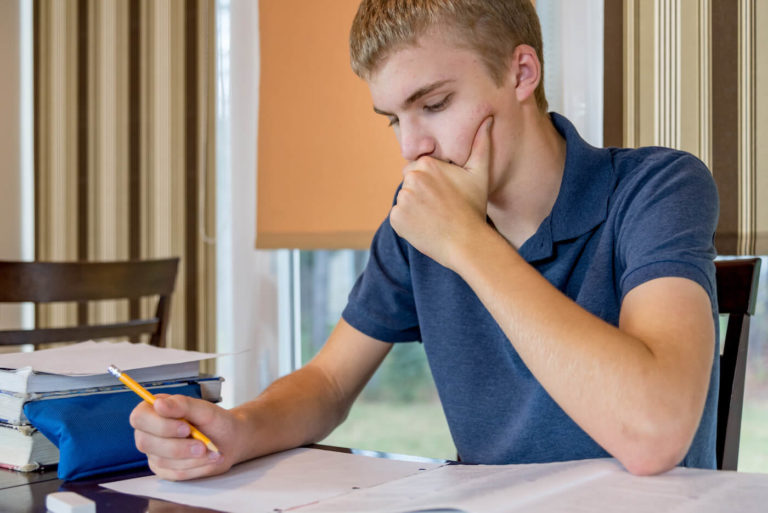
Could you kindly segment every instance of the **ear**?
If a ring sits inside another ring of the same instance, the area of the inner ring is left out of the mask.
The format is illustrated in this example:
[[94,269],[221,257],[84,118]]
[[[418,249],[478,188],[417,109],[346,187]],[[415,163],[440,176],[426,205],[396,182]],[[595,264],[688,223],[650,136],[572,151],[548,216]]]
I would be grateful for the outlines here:
[[541,63],[533,47],[525,44],[517,45],[511,58],[509,70],[510,76],[507,78],[514,81],[517,100],[522,103],[526,101],[530,98],[534,99],[534,93],[540,82],[541,78]]

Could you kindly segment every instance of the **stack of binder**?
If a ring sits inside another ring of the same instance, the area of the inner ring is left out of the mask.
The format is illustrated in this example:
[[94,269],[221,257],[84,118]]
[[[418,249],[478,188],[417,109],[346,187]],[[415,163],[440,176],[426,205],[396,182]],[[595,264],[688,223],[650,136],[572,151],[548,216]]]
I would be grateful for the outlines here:
[[[199,374],[199,360],[216,356],[212,354],[157,348],[140,344],[97,342],[84,343],[28,353],[0,354],[0,467],[21,471],[30,471],[59,463],[59,476],[66,479],[110,470],[113,463],[122,468],[143,464],[146,460],[133,446],[132,430],[128,423],[129,413],[141,399],[106,371],[108,364],[122,365],[129,374],[153,393],[179,393],[216,402],[220,400],[222,378]],[[90,452],[105,456],[99,464],[91,455],[85,462],[81,456]]]

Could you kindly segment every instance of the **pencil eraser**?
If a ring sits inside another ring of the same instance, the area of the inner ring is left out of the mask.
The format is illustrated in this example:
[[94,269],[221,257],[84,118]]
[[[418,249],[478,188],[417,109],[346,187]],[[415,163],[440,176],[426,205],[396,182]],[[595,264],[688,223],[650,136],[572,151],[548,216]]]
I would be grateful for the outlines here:
[[96,505],[94,501],[74,492],[55,492],[47,495],[46,500],[46,506],[48,511],[52,513],[96,513]]

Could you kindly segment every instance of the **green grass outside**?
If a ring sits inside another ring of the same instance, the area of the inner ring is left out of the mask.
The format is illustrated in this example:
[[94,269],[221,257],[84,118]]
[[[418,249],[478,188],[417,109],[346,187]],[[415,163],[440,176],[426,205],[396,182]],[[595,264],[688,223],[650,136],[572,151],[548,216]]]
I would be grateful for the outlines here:
[[742,424],[740,441],[738,470],[746,472],[757,472],[768,473],[768,400],[745,399],[742,415]]
[[359,400],[354,405],[347,420],[321,443],[332,445],[443,459],[455,459],[456,451],[449,432],[442,409],[438,401],[401,403],[386,401],[369,401]]

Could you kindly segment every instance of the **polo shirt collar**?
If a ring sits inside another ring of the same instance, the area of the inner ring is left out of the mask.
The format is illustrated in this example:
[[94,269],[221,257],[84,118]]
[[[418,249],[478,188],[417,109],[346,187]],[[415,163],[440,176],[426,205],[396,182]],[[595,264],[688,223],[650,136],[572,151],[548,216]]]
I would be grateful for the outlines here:
[[583,140],[575,128],[565,117],[553,112],[550,117],[556,129],[566,139],[566,158],[563,176],[559,192],[551,213],[542,223],[537,231],[520,249],[521,254],[529,261],[549,258],[554,252],[554,243],[577,238],[587,233],[600,224],[606,219],[610,194],[614,186],[613,164],[610,150],[593,147]]

